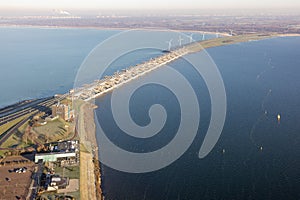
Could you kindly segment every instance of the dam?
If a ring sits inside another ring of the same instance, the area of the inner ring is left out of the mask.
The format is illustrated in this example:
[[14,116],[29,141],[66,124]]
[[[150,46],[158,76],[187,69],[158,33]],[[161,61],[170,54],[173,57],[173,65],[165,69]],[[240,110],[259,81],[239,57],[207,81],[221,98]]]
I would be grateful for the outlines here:
[[75,88],[70,91],[69,95],[76,99],[80,99],[85,101],[89,101],[115,89],[116,88],[148,73],[184,56],[190,53],[202,51],[203,50],[209,48],[234,44],[244,42],[259,40],[281,36],[277,34],[262,34],[256,33],[254,34],[250,34],[231,36],[211,39],[209,40],[197,41],[193,41],[184,45],[178,47],[170,51],[163,50],[164,54],[157,57],[151,59],[143,63],[132,66],[122,70],[121,72],[117,71],[113,75],[109,76],[105,76],[103,79],[97,80],[90,84],[87,84],[79,88]]
[[113,90],[118,87],[133,80],[142,76],[177,59],[191,52],[186,47],[182,47],[182,48],[169,52],[155,58],[153,58],[146,62],[141,64],[124,69],[120,72],[116,72],[111,76],[106,76],[100,80],[95,80],[94,83],[86,85],[83,87],[75,89],[71,93],[75,99],[80,99],[85,101],[89,101],[102,95]]

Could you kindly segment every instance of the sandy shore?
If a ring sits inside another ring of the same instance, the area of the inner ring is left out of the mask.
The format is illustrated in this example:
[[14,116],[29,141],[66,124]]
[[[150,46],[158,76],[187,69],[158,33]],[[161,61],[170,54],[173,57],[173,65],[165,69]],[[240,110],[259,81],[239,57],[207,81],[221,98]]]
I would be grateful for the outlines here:
[[80,154],[80,193],[81,199],[103,199],[102,195],[101,182],[101,172],[100,165],[98,159],[98,148],[96,138],[96,132],[94,120],[94,113],[95,105],[89,103],[83,102],[79,107],[77,111],[78,115],[78,120],[77,125],[80,138],[81,149]]
[[299,37],[300,35],[300,34],[278,34],[279,37]]

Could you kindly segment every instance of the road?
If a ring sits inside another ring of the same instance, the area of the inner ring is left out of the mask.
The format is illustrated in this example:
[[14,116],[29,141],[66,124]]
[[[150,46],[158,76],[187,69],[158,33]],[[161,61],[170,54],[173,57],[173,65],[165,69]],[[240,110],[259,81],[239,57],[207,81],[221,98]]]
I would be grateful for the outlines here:
[[2,109],[0,109],[0,117],[6,116],[25,109],[36,105],[45,101],[53,99],[53,97],[46,97],[48,98],[44,98],[32,100],[24,101],[17,104],[12,105]]
[[29,115],[29,116],[21,120],[21,121],[14,125],[7,131],[0,136],[0,146],[14,133],[18,130],[17,129],[29,121],[32,117],[40,112],[48,112],[50,111],[50,107],[59,101],[60,101],[66,98],[69,94],[64,94],[58,98],[52,97],[44,98],[39,100],[31,101],[31,102],[21,106],[17,106],[10,110],[6,115],[2,112],[2,116],[0,119],[0,126],[1,126],[14,120],[20,117],[27,115]]
[[33,115],[31,115],[31,116],[24,119],[9,129],[5,134],[1,135],[0,142],[0,146],[2,146],[5,141],[14,133],[16,132],[18,128],[19,128],[27,122]]
[[20,117],[28,114],[33,113],[37,111],[44,112],[48,112],[50,111],[50,107],[59,101],[60,101],[66,98],[69,94],[67,93],[57,98],[53,97],[44,98],[39,100],[36,100],[32,102],[22,106],[17,107],[10,111],[6,113],[2,113],[0,119],[0,126],[1,126],[14,120]]

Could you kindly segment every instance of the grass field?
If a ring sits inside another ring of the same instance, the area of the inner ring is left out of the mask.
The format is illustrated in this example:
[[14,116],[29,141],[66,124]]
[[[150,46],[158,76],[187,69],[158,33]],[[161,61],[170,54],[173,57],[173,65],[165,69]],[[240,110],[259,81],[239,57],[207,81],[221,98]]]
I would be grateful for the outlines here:
[[80,171],[79,166],[73,166],[69,167],[64,167],[64,170],[63,167],[55,167],[54,169],[55,173],[61,175],[59,176],[69,177],[71,179],[79,179],[80,175]]
[[47,123],[46,125],[35,127],[32,130],[33,136],[31,136],[31,138],[34,137],[36,142],[41,143],[56,142],[54,141],[64,140],[70,138],[74,136],[74,124],[72,123],[65,122],[65,121],[61,119],[58,119]]
[[22,140],[22,136],[25,130],[28,125],[26,122],[25,124],[18,128],[16,132],[17,133],[12,134],[2,145],[1,147],[4,148],[23,148],[28,146],[31,144],[27,144]]
[[216,38],[208,40],[206,40],[194,43],[194,44],[189,46],[188,49],[193,52],[201,51],[201,50],[213,47],[221,46],[239,43],[244,42],[259,40],[270,38],[278,36],[279,35],[273,34],[261,34],[255,33],[257,34],[250,34],[240,35],[228,37]]
[[[51,122],[49,122],[45,125],[36,127],[33,128],[33,131],[37,133],[39,136],[42,135],[50,141],[56,141],[60,139],[62,139],[66,137],[68,133],[68,128],[70,126],[69,124],[60,119],[58,119]],[[67,127],[65,126],[69,126]]]
[[[56,141],[63,139],[65,139],[74,135],[74,125],[68,123],[61,119],[57,119],[52,122],[48,122],[46,125],[42,126],[35,127],[31,129],[30,133],[26,133],[26,138],[25,135],[26,129],[29,125],[27,123],[22,126],[3,143],[1,147],[4,148],[22,148],[27,147],[33,144],[42,143],[44,143]],[[15,122],[8,123],[13,126],[13,124],[18,123],[16,122]],[[0,154],[4,154],[5,150],[1,153],[0,151]],[[22,118],[23,119],[18,119],[17,121],[24,119]],[[7,127],[9,126],[8,124]]]
[[[54,200],[59,199],[65,199],[63,198],[65,195],[63,193],[59,194],[54,192],[47,192],[49,193],[42,194],[40,197],[40,199]],[[79,191],[75,192],[71,192],[66,194],[66,196],[70,196],[74,197],[75,199],[76,200],[80,199]]]
[[22,120],[29,116],[29,114],[27,115],[25,115],[14,120],[1,126],[0,127],[0,135],[1,135],[7,131],[7,130],[15,125]]

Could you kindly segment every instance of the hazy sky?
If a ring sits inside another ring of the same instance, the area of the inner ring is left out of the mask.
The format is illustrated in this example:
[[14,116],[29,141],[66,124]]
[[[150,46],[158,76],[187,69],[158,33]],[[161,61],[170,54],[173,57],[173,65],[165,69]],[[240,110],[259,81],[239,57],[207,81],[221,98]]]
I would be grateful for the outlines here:
[[34,8],[65,9],[132,9],[186,9],[227,8],[293,8],[297,7],[300,8],[300,0],[0,0],[0,8]]

